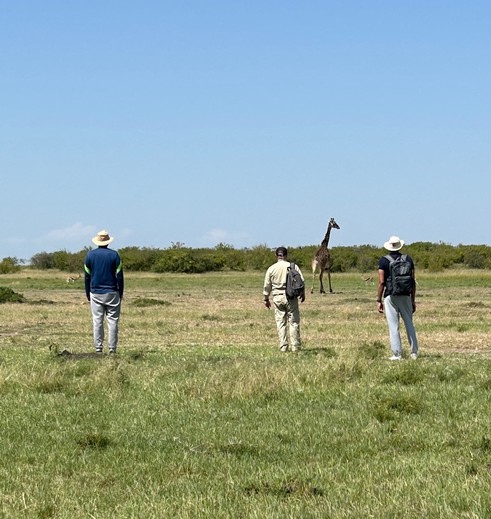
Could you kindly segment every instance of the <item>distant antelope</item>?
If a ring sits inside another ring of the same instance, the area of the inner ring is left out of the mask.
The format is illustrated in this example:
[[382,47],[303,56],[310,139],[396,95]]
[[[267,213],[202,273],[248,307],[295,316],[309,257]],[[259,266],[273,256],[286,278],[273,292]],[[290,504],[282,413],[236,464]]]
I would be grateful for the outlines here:
[[362,280],[368,285],[368,284],[373,285],[374,283],[373,276],[362,276]]
[[71,276],[71,275],[66,278],[66,283],[73,283],[82,276],[81,275],[80,273],[75,276]]

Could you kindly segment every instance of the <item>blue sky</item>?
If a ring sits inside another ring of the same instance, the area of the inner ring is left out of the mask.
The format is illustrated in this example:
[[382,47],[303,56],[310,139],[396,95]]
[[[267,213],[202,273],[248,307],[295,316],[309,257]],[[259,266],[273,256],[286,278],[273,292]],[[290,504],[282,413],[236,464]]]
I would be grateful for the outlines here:
[[0,147],[1,197],[0,256],[28,259],[37,252],[63,250],[75,252],[91,245],[91,237],[104,228],[115,236],[114,247],[136,246],[165,248],[178,241],[192,247],[213,247],[221,242],[240,247],[319,244],[331,216],[342,226],[331,234],[330,246],[381,244],[395,233],[408,242],[425,241],[458,244],[490,244],[488,198],[491,190],[490,1],[416,0],[261,1],[209,0],[69,1],[0,0],[0,100]]

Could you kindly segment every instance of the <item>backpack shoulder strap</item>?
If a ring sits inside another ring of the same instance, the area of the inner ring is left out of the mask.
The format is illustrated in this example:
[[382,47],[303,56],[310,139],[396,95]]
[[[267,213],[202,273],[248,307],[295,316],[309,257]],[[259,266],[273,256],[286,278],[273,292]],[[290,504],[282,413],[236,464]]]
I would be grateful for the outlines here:
[[392,262],[396,260],[389,254],[385,255],[384,257],[388,259],[391,264]]

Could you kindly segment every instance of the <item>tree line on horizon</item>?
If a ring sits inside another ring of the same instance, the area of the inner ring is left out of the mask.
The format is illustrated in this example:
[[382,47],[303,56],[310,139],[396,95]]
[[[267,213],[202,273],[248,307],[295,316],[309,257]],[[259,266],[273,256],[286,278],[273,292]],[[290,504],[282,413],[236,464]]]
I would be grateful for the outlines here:
[[[118,250],[126,271],[165,273],[199,273],[230,270],[235,271],[264,270],[275,261],[274,249],[266,245],[260,245],[250,248],[237,249],[230,245],[221,243],[212,248],[193,248],[177,243],[166,249],[127,246]],[[403,252],[412,255],[417,269],[437,272],[452,268],[491,269],[491,247],[486,245],[459,245],[455,246],[443,243],[416,242],[404,246]],[[55,269],[70,272],[82,272],[85,256],[91,248],[87,247],[75,254],[64,250],[36,253],[27,264],[13,257],[4,258],[0,263],[0,274],[14,272],[23,268],[31,268],[44,270]],[[387,253],[385,249],[371,245],[359,246],[335,246],[330,249],[332,261],[332,272],[372,272],[377,270],[379,258]],[[311,271],[311,262],[319,245],[288,247],[290,260],[298,264],[302,271],[307,272]]]

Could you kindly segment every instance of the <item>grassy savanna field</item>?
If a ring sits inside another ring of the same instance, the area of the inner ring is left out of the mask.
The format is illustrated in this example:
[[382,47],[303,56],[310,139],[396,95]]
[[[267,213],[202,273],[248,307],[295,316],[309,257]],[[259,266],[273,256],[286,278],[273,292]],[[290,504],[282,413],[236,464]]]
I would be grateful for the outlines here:
[[90,311],[84,295],[82,279],[67,285],[65,273],[27,270],[0,278],[0,285],[23,295],[27,302],[0,304],[0,517],[11,518],[400,518],[491,518],[491,360],[489,342],[491,323],[491,273],[487,271],[451,271],[435,274],[420,272],[415,320],[420,343],[420,359],[390,363],[386,319],[376,312],[376,285],[366,284],[359,274],[333,274],[334,294],[308,294],[302,308],[303,353],[279,353],[273,313],[262,306],[262,273],[218,273],[198,275],[127,273],[120,331],[120,348],[117,357],[92,355]]

